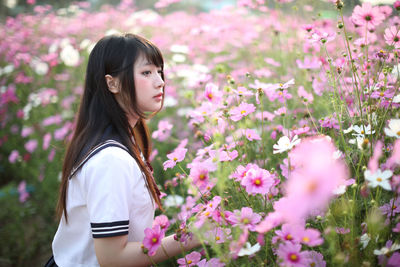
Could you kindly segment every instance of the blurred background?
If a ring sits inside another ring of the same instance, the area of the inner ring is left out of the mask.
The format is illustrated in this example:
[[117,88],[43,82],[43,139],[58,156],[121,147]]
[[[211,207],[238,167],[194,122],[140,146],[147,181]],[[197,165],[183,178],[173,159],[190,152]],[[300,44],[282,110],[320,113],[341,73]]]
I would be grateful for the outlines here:
[[[294,62],[295,56],[284,51],[268,51],[269,55],[258,55],[259,49],[267,49],[264,44],[267,37],[280,49],[278,32],[289,24],[283,21],[281,25],[272,21],[260,11],[253,10],[248,13],[241,10],[223,13],[212,12],[238,4],[233,0],[204,0],[162,1],[149,0],[143,1],[96,0],[84,1],[57,0],[0,0],[0,206],[0,266],[41,266],[51,254],[51,242],[58,224],[54,212],[66,138],[72,129],[74,115],[79,103],[86,63],[90,48],[99,37],[116,32],[132,31],[143,35],[154,41],[163,50],[170,72],[168,94],[180,99],[170,99],[163,112],[156,120],[151,121],[150,126],[153,131],[157,129],[159,120],[167,116],[177,117],[184,109],[177,109],[176,102],[184,98],[190,99],[193,94],[190,89],[203,90],[205,80],[225,75],[236,68],[251,68],[251,64],[258,64],[254,69],[260,68],[265,56],[282,58],[288,56],[293,56],[289,62]],[[300,0],[284,5],[275,1],[266,1],[265,6],[272,10],[279,9],[281,17],[296,13],[311,22],[314,17],[335,18],[336,13],[330,2],[317,0]],[[174,170],[162,171],[162,164],[166,159],[165,155],[175,147],[173,143],[161,142],[157,144],[158,154],[155,158],[155,171],[162,186],[167,178],[174,177]],[[178,136],[180,140],[194,134],[183,130],[187,122],[183,117],[174,123],[174,133],[184,133],[188,136]],[[360,2],[356,0],[344,0],[347,14]],[[287,35],[292,44],[296,32]],[[294,17],[292,24],[297,26],[298,20]],[[221,32],[212,31],[221,25]],[[386,4],[394,1],[378,1]],[[164,6],[154,7],[162,2]],[[200,40],[199,33],[204,33]]]

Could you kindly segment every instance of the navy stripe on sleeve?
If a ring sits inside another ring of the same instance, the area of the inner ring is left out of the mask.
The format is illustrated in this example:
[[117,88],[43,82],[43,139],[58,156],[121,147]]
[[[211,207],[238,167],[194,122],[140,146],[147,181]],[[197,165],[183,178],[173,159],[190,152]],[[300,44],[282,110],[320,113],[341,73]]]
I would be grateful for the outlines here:
[[91,223],[92,232],[93,238],[111,237],[114,236],[127,235],[129,231],[129,220],[125,221],[120,221],[101,223]]

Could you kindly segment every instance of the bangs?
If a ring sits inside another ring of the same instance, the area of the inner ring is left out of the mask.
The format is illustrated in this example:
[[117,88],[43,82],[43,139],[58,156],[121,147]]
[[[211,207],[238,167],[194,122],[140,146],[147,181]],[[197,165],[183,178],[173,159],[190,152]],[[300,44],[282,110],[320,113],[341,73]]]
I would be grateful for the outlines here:
[[145,39],[140,36],[132,34],[128,34],[124,36],[127,37],[135,37],[131,39],[133,40],[140,45],[136,46],[140,52],[138,54],[142,55],[146,58],[149,63],[153,64],[158,67],[160,67],[163,69],[164,65],[164,61],[160,50],[152,43],[146,39]]
[[145,43],[142,49],[139,50],[141,50],[141,54],[146,58],[149,63],[153,64],[158,67],[161,67],[162,70],[164,66],[164,61],[161,53],[158,48],[151,43]]

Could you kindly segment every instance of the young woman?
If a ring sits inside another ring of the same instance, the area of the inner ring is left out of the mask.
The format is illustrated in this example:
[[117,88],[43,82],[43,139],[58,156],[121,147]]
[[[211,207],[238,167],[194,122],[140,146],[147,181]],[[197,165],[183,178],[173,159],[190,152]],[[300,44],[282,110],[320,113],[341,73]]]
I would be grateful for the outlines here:
[[[165,237],[161,242],[166,251],[160,248],[151,259],[142,252],[141,244],[144,237],[144,229],[152,226],[155,206],[162,207],[157,186],[153,178],[151,168],[148,162],[151,151],[151,144],[145,119],[159,111],[163,106],[164,91],[163,58],[159,49],[149,41],[137,35],[127,34],[120,36],[110,36],[102,38],[95,46],[89,57],[84,91],[77,119],[75,132],[67,150],[64,162],[57,211],[61,220],[52,244],[54,258],[47,265],[67,267],[88,266],[147,266],[154,262],[164,261],[168,256],[174,256],[182,252],[181,244],[174,240],[173,236]],[[189,250],[200,244],[194,238],[183,249]]]

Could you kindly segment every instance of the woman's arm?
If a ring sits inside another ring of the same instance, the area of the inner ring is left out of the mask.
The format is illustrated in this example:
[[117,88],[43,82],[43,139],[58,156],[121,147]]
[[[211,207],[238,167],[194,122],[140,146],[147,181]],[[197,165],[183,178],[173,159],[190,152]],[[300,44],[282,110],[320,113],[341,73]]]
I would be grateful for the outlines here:
[[[127,242],[128,235],[111,237],[101,238],[94,238],[94,245],[97,258],[100,265],[104,267],[107,266],[148,266],[154,263],[162,262],[170,257],[175,256],[183,252],[181,245],[185,251],[187,251],[199,246],[201,243],[194,237],[190,240],[188,242],[186,246],[174,239],[173,235],[166,237],[162,240],[162,244],[156,252],[156,254],[149,259],[149,256],[142,253],[141,242]],[[162,247],[162,246],[164,247],[165,253]]]

